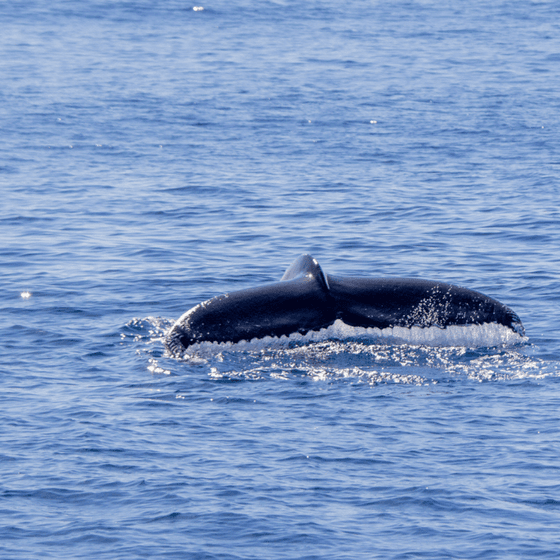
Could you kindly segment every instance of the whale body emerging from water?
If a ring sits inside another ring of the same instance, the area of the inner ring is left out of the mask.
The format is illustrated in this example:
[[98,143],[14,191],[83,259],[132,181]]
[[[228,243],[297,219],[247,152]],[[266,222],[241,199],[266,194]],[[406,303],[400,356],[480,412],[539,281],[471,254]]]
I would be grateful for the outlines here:
[[503,325],[523,337],[524,329],[520,319],[511,309],[494,299],[475,291],[446,283],[415,279],[369,278],[339,277],[324,274],[318,262],[309,255],[302,255],[286,270],[280,282],[224,294],[199,304],[180,317],[166,335],[165,346],[175,356],[194,344],[204,342],[235,342],[296,333],[304,334],[330,326],[339,319],[349,326],[384,329],[388,327],[439,327],[492,324]]

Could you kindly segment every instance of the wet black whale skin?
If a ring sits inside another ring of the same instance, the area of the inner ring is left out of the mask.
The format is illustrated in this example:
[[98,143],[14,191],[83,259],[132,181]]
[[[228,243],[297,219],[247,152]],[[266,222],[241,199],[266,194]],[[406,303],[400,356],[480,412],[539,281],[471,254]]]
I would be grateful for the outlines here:
[[174,352],[178,346],[185,348],[198,342],[235,342],[268,336],[281,336],[298,332],[302,334],[329,326],[339,319],[352,326],[385,328],[390,327],[424,327],[497,323],[505,326],[522,335],[524,331],[520,318],[510,309],[496,300],[478,292],[442,282],[414,279],[368,278],[326,276],[316,260],[308,255],[301,255],[286,271],[280,282],[221,295],[204,302],[186,312],[169,331],[166,338],[167,347]]

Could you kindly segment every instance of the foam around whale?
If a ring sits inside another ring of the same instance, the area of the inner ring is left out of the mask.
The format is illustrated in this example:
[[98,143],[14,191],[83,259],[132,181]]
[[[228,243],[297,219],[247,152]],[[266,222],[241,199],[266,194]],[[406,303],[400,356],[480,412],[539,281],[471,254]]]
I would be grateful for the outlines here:
[[224,350],[237,351],[259,351],[263,349],[279,349],[334,340],[345,342],[359,341],[371,344],[405,344],[411,346],[479,348],[512,347],[527,342],[527,338],[498,323],[475,325],[451,326],[444,329],[436,327],[388,327],[383,329],[375,328],[353,327],[337,319],[331,326],[304,334],[295,333],[278,337],[269,336],[234,342],[220,342],[204,341],[192,344],[188,348],[178,345],[169,350],[172,356],[179,357],[208,353],[213,354]]

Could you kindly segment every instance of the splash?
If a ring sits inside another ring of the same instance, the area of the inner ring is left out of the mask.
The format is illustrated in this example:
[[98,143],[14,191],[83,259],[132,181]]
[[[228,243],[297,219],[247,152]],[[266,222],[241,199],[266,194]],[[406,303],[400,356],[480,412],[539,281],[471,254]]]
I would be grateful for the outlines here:
[[419,327],[392,327],[383,329],[375,328],[352,327],[337,319],[333,325],[318,331],[311,331],[304,335],[297,333],[280,337],[267,337],[234,343],[203,342],[191,345],[186,349],[174,346],[172,355],[179,358],[200,353],[205,354],[209,352],[236,349],[243,351],[258,351],[264,348],[287,348],[297,345],[305,345],[329,340],[350,341],[358,340],[366,343],[405,344],[416,346],[431,346],[436,347],[445,346],[475,348],[504,347],[511,346],[527,342],[527,338],[498,323],[478,325],[450,326],[446,328],[432,327],[425,328]]
[[293,380],[302,378],[318,382],[348,382],[352,383],[410,385],[428,385],[469,379],[480,382],[527,378],[541,378],[559,372],[550,370],[549,364],[530,356],[530,346],[525,338],[498,324],[453,326],[446,329],[414,327],[410,328],[370,329],[351,327],[339,321],[328,328],[302,335],[294,334],[288,337],[270,337],[235,343],[217,343],[205,342],[191,346],[179,355],[165,353],[163,341],[173,322],[166,319],[150,317],[128,322],[120,338],[143,346],[136,352],[148,356],[147,369],[154,375],[174,375],[183,368],[188,374],[205,375],[212,380]]

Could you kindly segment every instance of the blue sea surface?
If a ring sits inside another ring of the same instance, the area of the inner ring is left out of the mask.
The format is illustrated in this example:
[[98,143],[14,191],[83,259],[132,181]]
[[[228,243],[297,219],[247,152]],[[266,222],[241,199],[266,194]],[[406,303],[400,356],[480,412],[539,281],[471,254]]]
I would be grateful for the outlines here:
[[[203,560],[560,558],[560,4],[555,1],[437,2],[429,0],[366,1],[214,0],[194,5],[179,1],[21,0],[0,3],[0,553],[2,560],[174,558]],[[424,278],[454,283],[485,293],[511,307],[523,320],[527,338],[508,344],[475,344],[450,337],[430,344],[415,333],[397,339],[321,334],[304,341],[265,341],[205,347],[178,360],[165,352],[164,333],[187,309],[215,295],[276,281],[301,253],[313,254],[327,274]]]

